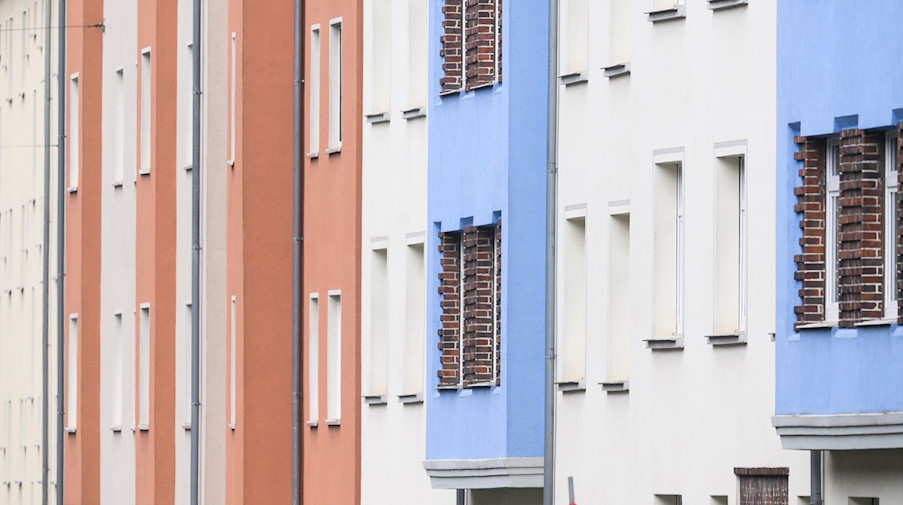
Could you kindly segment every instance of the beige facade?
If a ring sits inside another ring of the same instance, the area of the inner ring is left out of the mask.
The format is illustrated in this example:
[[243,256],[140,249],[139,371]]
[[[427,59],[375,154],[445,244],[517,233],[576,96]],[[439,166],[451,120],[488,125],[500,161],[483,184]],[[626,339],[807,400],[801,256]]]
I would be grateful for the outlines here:
[[[0,505],[36,504],[41,502],[42,421],[42,323],[44,188],[44,81],[46,0],[5,0],[0,3]],[[50,254],[49,385],[50,445],[46,449],[50,455],[49,500],[55,500],[55,491],[56,335],[55,311],[56,229],[52,221],[48,250]],[[51,216],[55,219],[56,147],[51,149]],[[55,118],[56,91],[55,85],[52,91]],[[56,143],[55,127],[51,133],[51,145]],[[50,47],[55,47],[55,33]],[[55,55],[51,67],[56,68]]]

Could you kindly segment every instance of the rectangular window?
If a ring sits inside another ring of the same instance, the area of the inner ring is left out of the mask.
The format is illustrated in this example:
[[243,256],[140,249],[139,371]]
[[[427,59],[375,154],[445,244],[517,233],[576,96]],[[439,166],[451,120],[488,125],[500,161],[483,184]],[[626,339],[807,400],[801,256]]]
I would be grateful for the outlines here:
[[826,180],[827,200],[825,237],[825,262],[826,266],[825,277],[825,292],[826,296],[825,315],[825,321],[833,322],[839,320],[839,259],[837,254],[839,243],[839,213],[840,185],[840,142],[837,138],[827,141],[827,157]]
[[885,145],[886,150],[885,157],[885,239],[885,317],[889,319],[896,319],[898,315],[897,259],[897,250],[896,246],[898,226],[897,214],[899,209],[897,155],[897,139],[896,130],[888,133]]
[[338,424],[341,420],[342,354],[342,300],[340,291],[329,291],[327,313],[328,318],[327,339],[327,423]]
[[564,250],[563,308],[563,327],[560,375],[559,380],[565,383],[576,383],[584,380],[586,365],[586,300],[587,282],[586,259],[586,234],[585,217],[566,219],[563,232]]
[[26,81],[29,58],[29,54],[27,41],[28,35],[28,14],[27,10],[23,10],[21,15],[22,25],[20,31],[20,35],[22,62],[22,70],[20,73],[19,86],[21,95],[24,99],[26,87]]
[[230,398],[229,402],[230,406],[229,424],[230,428],[234,429],[236,425],[237,380],[237,314],[236,297],[232,295],[230,306],[230,332],[229,357],[230,363],[229,394]]
[[405,316],[404,382],[402,393],[407,396],[421,393],[423,388],[423,360],[425,333],[425,307],[426,291],[424,269],[424,248],[423,243],[407,245],[406,271]]
[[7,99],[12,102],[14,77],[13,58],[12,60],[14,49],[13,41],[14,39],[14,18],[10,17],[7,21],[6,26],[7,50],[8,63],[7,70],[7,93],[8,91]]
[[319,419],[319,298],[317,293],[310,294],[308,321],[309,326],[308,337],[308,394],[307,393],[309,413],[308,418],[308,424],[315,425]]
[[682,505],[682,495],[655,495],[654,505]]
[[139,355],[138,400],[139,404],[138,409],[138,429],[143,430],[147,430],[149,426],[150,390],[150,372],[151,334],[151,324],[150,303],[145,303],[140,306],[139,349]]
[[391,45],[392,25],[391,0],[370,0],[368,3],[370,8],[368,28],[368,43],[364,46],[368,54],[366,60],[368,67],[366,72],[368,84],[365,88],[368,92],[367,103],[367,115],[389,112],[391,96]]
[[426,101],[428,77],[427,73],[428,55],[428,3],[421,0],[408,0],[408,41],[407,45],[408,53],[408,97],[407,110],[425,106]]
[[610,58],[609,62],[610,66],[621,65],[629,63],[631,59],[631,46],[632,28],[631,9],[633,5],[633,0],[611,0],[610,9],[610,23],[609,27],[610,35]]
[[193,46],[192,42],[187,42],[181,63],[182,75],[180,90],[180,119],[179,123],[181,131],[183,167],[191,167],[192,162],[193,130]]
[[125,127],[125,103],[124,96],[125,92],[124,81],[124,68],[118,68],[115,73],[114,84],[114,110],[112,130],[113,134],[113,142],[112,144],[114,169],[114,184],[121,184],[124,179],[124,153],[125,135],[124,131]]
[[139,174],[149,174],[151,169],[151,147],[152,123],[151,119],[152,111],[151,103],[152,97],[152,72],[151,49],[147,48],[142,51],[141,58],[140,114],[140,165]]
[[608,367],[607,376],[608,382],[628,381],[629,375],[630,325],[631,294],[630,279],[630,213],[611,215],[609,225],[609,258],[608,307]]
[[70,91],[69,141],[69,188],[78,188],[80,158],[79,154],[80,146],[79,123],[80,113],[80,101],[79,82],[78,73],[71,75]]
[[382,396],[387,394],[388,352],[388,285],[387,274],[388,266],[387,249],[376,249],[371,251],[370,320],[370,354],[369,387],[368,396]]
[[330,150],[337,150],[341,148],[342,142],[343,84],[343,59],[342,18],[330,20],[329,41],[329,131],[328,146]]
[[683,327],[683,287],[684,275],[683,268],[684,246],[684,205],[682,167],[680,163],[658,164],[656,171],[655,219],[654,312],[653,339],[672,339],[681,335]]
[[78,346],[79,342],[78,333],[78,314],[71,314],[69,317],[69,341],[68,345],[67,380],[66,400],[67,406],[67,413],[66,430],[73,431],[76,429],[77,417],[78,393]]
[[234,166],[236,154],[236,110],[237,76],[237,35],[234,31],[231,35],[230,58],[230,85],[229,112],[230,116],[229,123],[230,135],[229,146],[229,163]]
[[191,404],[192,398],[191,394],[192,388],[192,320],[193,314],[191,302],[186,302],[185,307],[182,334],[182,352],[183,356],[182,361],[182,410],[183,426],[187,427],[191,427]]
[[124,390],[123,385],[124,351],[123,326],[121,313],[114,314],[113,329],[113,357],[114,355],[112,386],[113,391],[112,412],[112,425],[115,429],[122,427],[123,397]]
[[320,41],[320,30],[319,25],[313,25],[311,29],[310,60],[310,88],[309,137],[309,154],[315,155],[319,152],[320,114],[320,109],[321,65],[320,56],[321,52]]
[[744,162],[744,157],[729,157],[717,159],[715,208],[715,308],[714,331],[715,335],[725,335],[738,334],[745,331],[746,285],[746,193]]
[[564,0],[563,11],[562,49],[563,53],[562,58],[561,73],[565,75],[578,74],[587,71],[588,37],[588,23],[587,0]]

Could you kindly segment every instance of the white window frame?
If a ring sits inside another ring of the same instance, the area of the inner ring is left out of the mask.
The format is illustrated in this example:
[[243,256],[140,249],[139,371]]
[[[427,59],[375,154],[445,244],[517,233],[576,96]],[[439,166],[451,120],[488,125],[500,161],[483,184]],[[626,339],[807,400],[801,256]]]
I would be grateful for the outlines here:
[[124,343],[123,320],[122,313],[118,312],[114,313],[113,328],[113,353],[114,357],[113,370],[114,375],[113,380],[113,400],[111,426],[115,432],[121,431],[123,414],[123,400],[124,386],[123,381],[124,359],[124,351],[125,347]]
[[66,403],[66,431],[72,433],[76,432],[78,412],[78,345],[79,341],[78,334],[78,314],[74,313],[69,315],[68,357],[66,370],[67,374]]
[[[837,137],[827,140],[826,147],[826,159],[825,170],[826,186],[825,211],[825,322],[834,322],[839,321],[838,272],[837,258],[839,233],[838,226],[840,190],[840,141]],[[834,154],[835,148],[838,152],[836,159]]]
[[342,146],[343,134],[343,81],[344,47],[343,22],[342,17],[329,20],[329,74],[328,78],[329,86],[329,111],[328,152],[339,152]]
[[739,313],[738,317],[739,325],[738,331],[743,332],[747,331],[748,315],[748,216],[748,191],[746,161],[746,156],[740,156],[738,159],[739,181],[739,247],[740,251],[739,260]]
[[150,422],[150,380],[151,372],[150,368],[152,343],[152,316],[150,303],[142,303],[139,307],[139,328],[138,399],[138,417],[137,428],[140,432],[149,430]]
[[675,336],[679,336],[683,334],[684,325],[685,277],[685,209],[684,186],[684,179],[683,162],[675,164],[676,176],[677,203],[676,214],[676,288],[675,296],[676,300]]
[[230,408],[229,419],[229,428],[233,430],[236,428],[237,398],[237,300],[234,294],[230,301],[230,333],[229,352],[230,366],[229,389],[229,404]]
[[342,402],[342,290],[329,290],[328,298],[327,314],[328,318],[327,331],[327,414],[326,425],[341,425]]
[[897,130],[892,130],[887,133],[885,145],[885,202],[884,206],[885,212],[884,218],[885,266],[885,318],[895,320],[898,316],[898,305],[896,284],[897,280],[897,250],[896,246],[897,228],[896,214],[898,210],[897,195],[898,191],[897,146]]
[[230,46],[230,85],[229,108],[229,156],[228,165],[234,167],[236,156],[236,145],[237,141],[236,134],[236,123],[237,113],[236,109],[237,83],[237,33],[232,31]]
[[152,51],[150,47],[142,49],[141,54],[140,111],[140,162],[139,175],[149,175],[151,171],[152,159],[152,94],[152,84],[153,68]]
[[78,188],[79,183],[80,161],[80,127],[79,123],[80,115],[80,99],[79,76],[77,72],[70,75],[70,99],[69,122],[69,184],[68,188],[71,193]]
[[125,135],[124,131],[125,125],[125,99],[124,68],[120,66],[115,69],[114,78],[114,92],[113,141],[112,145],[113,153],[113,181],[114,187],[121,187],[124,179],[124,157]]
[[319,293],[311,293],[309,297],[309,303],[308,324],[309,328],[308,335],[308,365],[307,370],[308,378],[307,383],[308,391],[307,395],[309,412],[307,426],[315,427],[319,420],[319,302]]
[[321,86],[321,33],[319,24],[313,24],[310,29],[311,42],[310,45],[310,58],[311,74],[309,86],[310,93],[309,114],[309,148],[308,157],[312,158],[317,156],[319,151],[320,137],[320,108]]

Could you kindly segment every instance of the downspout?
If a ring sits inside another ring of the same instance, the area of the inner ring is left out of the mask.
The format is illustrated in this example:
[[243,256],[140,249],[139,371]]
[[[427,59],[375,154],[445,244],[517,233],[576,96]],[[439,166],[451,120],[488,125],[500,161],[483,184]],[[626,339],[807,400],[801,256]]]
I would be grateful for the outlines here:
[[292,402],[292,505],[301,505],[303,501],[302,490],[303,455],[302,448],[302,417],[303,399],[302,395],[303,311],[303,200],[304,183],[303,162],[303,112],[304,32],[304,0],[294,0],[294,77],[293,184],[293,337]]
[[51,71],[51,27],[52,22],[51,3],[47,2],[45,6],[44,21],[44,60],[44,170],[43,193],[43,241],[42,252],[43,256],[42,273],[42,401],[41,480],[42,505],[49,505],[49,428],[50,422],[49,399],[49,330],[50,234],[50,219],[51,132],[50,128],[51,114]]
[[[65,380],[65,246],[66,160],[66,58],[66,23],[67,11],[66,0],[59,0],[58,45],[58,146],[57,201],[57,353],[57,440],[56,455],[57,477],[56,500],[58,505],[64,505],[64,451]],[[49,45],[46,50],[51,51]]]
[[201,310],[200,297],[200,261],[201,243],[200,239],[201,171],[201,53],[202,47],[201,0],[193,0],[192,70],[193,76],[192,115],[192,214],[191,231],[192,237],[191,270],[191,407],[190,458],[190,505],[199,505],[199,463],[201,423],[199,418],[200,408],[200,314]]
[[810,505],[823,505],[822,492],[822,451],[818,450],[812,450],[810,453]]
[[547,216],[546,259],[546,285],[545,289],[546,301],[545,311],[546,325],[545,403],[543,481],[543,505],[553,505],[554,494],[555,423],[556,417],[555,400],[556,350],[556,304],[557,228],[557,191],[558,109],[558,0],[549,0],[548,62],[547,135]]

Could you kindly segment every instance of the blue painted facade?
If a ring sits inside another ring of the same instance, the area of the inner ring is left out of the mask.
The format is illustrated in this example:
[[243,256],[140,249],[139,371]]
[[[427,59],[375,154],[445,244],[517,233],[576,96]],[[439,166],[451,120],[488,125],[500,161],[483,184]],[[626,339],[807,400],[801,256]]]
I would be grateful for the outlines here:
[[799,304],[800,283],[794,280],[794,255],[800,252],[799,215],[794,212],[795,197],[792,190],[802,182],[797,173],[803,163],[794,161],[794,135],[815,136],[832,135],[849,128],[872,129],[890,128],[903,119],[903,32],[899,26],[903,15],[903,2],[896,0],[872,0],[852,2],[848,0],[781,0],[778,5],[777,249],[776,375],[776,414],[781,415],[872,413],[903,411],[903,328],[895,325],[850,329],[835,328],[794,330],[794,306]]
[[[430,1],[430,104],[428,199],[429,228],[428,239],[427,429],[426,458],[430,460],[543,456],[544,312],[547,98],[548,6],[539,0],[507,1],[503,13],[503,72],[501,84],[465,93],[439,97],[442,68],[439,39],[442,34],[442,1]],[[501,386],[439,392],[437,374],[440,362],[437,333],[440,319],[438,232],[460,230],[465,226],[490,224],[502,219],[502,321]]]

